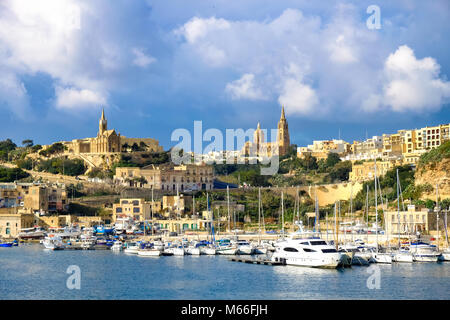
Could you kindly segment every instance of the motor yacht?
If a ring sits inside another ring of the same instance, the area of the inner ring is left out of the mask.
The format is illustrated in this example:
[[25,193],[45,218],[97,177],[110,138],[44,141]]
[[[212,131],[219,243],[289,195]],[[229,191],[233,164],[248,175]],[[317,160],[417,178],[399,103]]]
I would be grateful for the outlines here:
[[299,233],[276,243],[276,249],[270,259],[275,262],[283,262],[288,265],[323,268],[337,268],[343,265],[346,255],[337,251],[333,246],[327,244],[327,242],[318,237],[307,237],[301,233]]

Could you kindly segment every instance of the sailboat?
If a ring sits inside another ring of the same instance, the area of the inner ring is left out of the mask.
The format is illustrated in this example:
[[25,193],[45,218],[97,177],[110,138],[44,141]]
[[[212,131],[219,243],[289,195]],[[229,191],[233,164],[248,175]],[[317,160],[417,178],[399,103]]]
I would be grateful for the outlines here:
[[[238,251],[237,247],[233,244],[232,244],[230,239],[225,238],[221,238],[218,242],[215,248],[217,254],[224,255],[235,255],[239,252]],[[233,210],[234,226],[235,238],[237,238],[236,233],[236,224],[235,213]],[[227,209],[229,213],[229,198],[228,185],[227,187]],[[229,222],[231,217],[229,215]],[[214,240],[213,244],[216,244]]]
[[374,169],[375,191],[375,202],[376,220],[375,225],[376,223],[376,248],[375,252],[372,253],[372,257],[375,261],[377,263],[391,264],[392,262],[392,257],[390,253],[385,253],[379,252],[379,248],[378,237],[379,232],[378,227],[379,229],[378,220],[378,204],[377,199],[378,201],[377,186],[377,181],[376,158],[375,161]]
[[264,246],[261,241],[261,218],[263,219],[265,218],[263,216],[261,217],[261,188],[259,188],[258,191],[258,243],[256,247],[254,249],[254,253],[259,254],[267,254],[268,249],[267,246]]
[[402,199],[401,187],[398,171],[398,169],[396,170],[397,180],[397,206],[398,212],[397,216],[398,220],[398,251],[395,253],[393,253],[392,260],[395,262],[401,262],[412,263],[413,261],[413,256],[409,249],[410,248],[402,248],[401,244],[400,235],[400,197],[402,200],[403,211],[404,209],[403,198]]
[[447,217],[448,213],[446,208],[445,212],[444,221],[445,232],[445,236],[447,247],[442,253],[442,260],[445,261],[450,261],[450,250],[448,237],[448,233]]

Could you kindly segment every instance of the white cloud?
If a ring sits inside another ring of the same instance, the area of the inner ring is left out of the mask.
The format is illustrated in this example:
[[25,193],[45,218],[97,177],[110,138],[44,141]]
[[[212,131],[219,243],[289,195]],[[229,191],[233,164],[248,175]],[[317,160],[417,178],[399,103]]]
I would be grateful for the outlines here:
[[416,58],[412,49],[405,45],[398,48],[394,53],[390,54],[385,63],[385,73],[387,80],[384,90],[384,103],[394,111],[399,112],[409,111],[418,112],[429,112],[439,110],[444,102],[448,102],[450,97],[450,82],[444,80],[439,77],[440,67],[436,60],[430,57],[419,59]]
[[291,115],[309,115],[318,109],[315,108],[319,105],[319,100],[316,93],[314,89],[298,80],[291,78],[285,81],[283,87],[282,91],[278,99],[278,101],[280,104],[285,106],[286,114]]
[[234,99],[260,100],[264,100],[266,98],[261,89],[256,86],[255,82],[255,78],[254,74],[245,74],[239,79],[231,82],[226,85],[226,92]]
[[84,89],[80,90],[75,88],[65,88],[57,87],[55,91],[56,91],[56,107],[59,109],[66,109],[70,110],[77,109],[77,110],[96,106],[103,106],[107,104],[107,99],[100,93],[89,90]]
[[133,48],[131,52],[135,55],[134,56],[133,64],[143,68],[145,68],[152,63],[156,62],[156,60],[155,58],[151,56],[145,55],[142,49],[137,48]]
[[227,20],[223,19],[217,19],[213,17],[207,19],[203,19],[196,17],[194,17],[186,23],[180,28],[175,31],[176,34],[181,34],[186,38],[189,43],[195,43],[204,38],[208,35],[220,30],[229,29],[231,25]]
[[[258,90],[264,94],[265,99],[271,99],[286,104],[286,112],[295,115],[306,115],[314,117],[318,114],[324,115],[328,112],[333,113],[340,107],[339,114],[343,114],[342,108],[354,110],[361,107],[362,100],[371,90],[374,63],[362,59],[365,53],[372,55],[372,48],[379,46],[376,35],[371,34],[363,22],[351,17],[356,16],[350,7],[339,8],[339,14],[324,25],[318,16],[306,16],[298,9],[287,9],[274,19],[260,21],[246,20],[236,21],[213,18],[202,19],[196,16],[174,32],[184,36],[186,41],[182,44],[180,57],[193,60],[184,63],[189,65],[201,61],[205,66],[250,76],[228,82],[225,88],[226,93],[231,94],[234,99],[256,99],[256,94],[252,90],[254,81],[258,78]],[[221,52],[212,58],[210,47],[215,52]]]

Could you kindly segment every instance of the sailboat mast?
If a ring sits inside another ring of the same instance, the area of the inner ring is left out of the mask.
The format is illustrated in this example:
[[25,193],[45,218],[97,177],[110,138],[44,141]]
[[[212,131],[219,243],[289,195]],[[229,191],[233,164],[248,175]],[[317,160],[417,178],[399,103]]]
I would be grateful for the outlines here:
[[327,244],[328,242],[328,212],[326,212],[326,230]]
[[[151,231],[152,236],[154,235],[154,231],[153,230],[154,226],[153,217],[154,201],[154,190],[152,187],[152,196],[151,194],[152,198],[151,211],[151,227],[152,233]],[[145,230],[145,227],[144,228]]]
[[437,223],[437,249],[439,252],[439,235],[440,237],[439,230],[439,213],[440,209],[439,204],[438,187],[438,185],[436,182],[436,205]]
[[398,226],[397,230],[398,234],[398,243],[399,251],[401,246],[400,233],[400,194],[399,187],[400,183],[399,178],[398,169],[396,170],[397,180],[397,202],[398,212],[397,216],[398,220]]
[[258,243],[260,246],[261,240],[261,188],[259,188],[258,191]]
[[228,226],[228,232],[232,231],[231,230],[230,226],[231,222],[230,210],[229,201],[229,187],[227,184],[227,210]]
[[337,202],[335,202],[334,213],[335,227],[334,234],[334,238],[336,250],[338,250],[337,237]]
[[445,229],[445,236],[447,245],[447,249],[449,247],[448,234],[447,227],[448,229],[447,222],[447,217],[448,211],[447,213],[447,208],[445,208],[445,215],[444,219]]
[[376,158],[375,161],[374,170],[375,182],[375,186],[374,184],[375,191],[374,189],[375,195],[375,204],[376,220],[375,225],[376,223],[376,253],[378,253],[378,217],[377,200],[377,181],[376,164]]
[[319,217],[318,208],[317,189],[317,186],[315,186],[315,222],[314,231],[317,232],[318,232],[318,221]]
[[368,202],[369,196],[369,187],[367,184],[366,189],[366,218],[367,222],[366,224],[367,228],[366,233],[366,243],[368,243],[369,238],[368,234],[369,222],[369,206]]
[[351,187],[351,194],[350,203],[351,217],[352,221],[351,222],[351,240],[353,244],[354,242],[354,238],[353,233],[354,229],[353,222],[354,224],[353,207],[353,184]]
[[284,209],[283,194],[283,190],[281,193],[281,199],[282,215],[282,232],[284,238]]

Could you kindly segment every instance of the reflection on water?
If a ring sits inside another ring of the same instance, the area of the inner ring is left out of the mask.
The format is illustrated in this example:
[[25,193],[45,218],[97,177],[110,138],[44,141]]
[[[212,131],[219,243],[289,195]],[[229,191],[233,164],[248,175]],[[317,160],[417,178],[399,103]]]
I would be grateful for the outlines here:
[[[450,263],[435,263],[376,265],[380,278],[380,289],[368,289],[367,282],[369,277],[368,268],[355,266],[349,269],[323,269],[289,266],[270,266],[231,262],[226,256],[175,256],[147,257],[104,250],[92,251],[46,251],[39,245],[25,245],[14,248],[4,248],[0,253],[0,298],[5,299],[447,299],[450,288]],[[81,270],[81,290],[68,290],[66,286],[67,275],[66,270],[69,265],[78,265]]]

